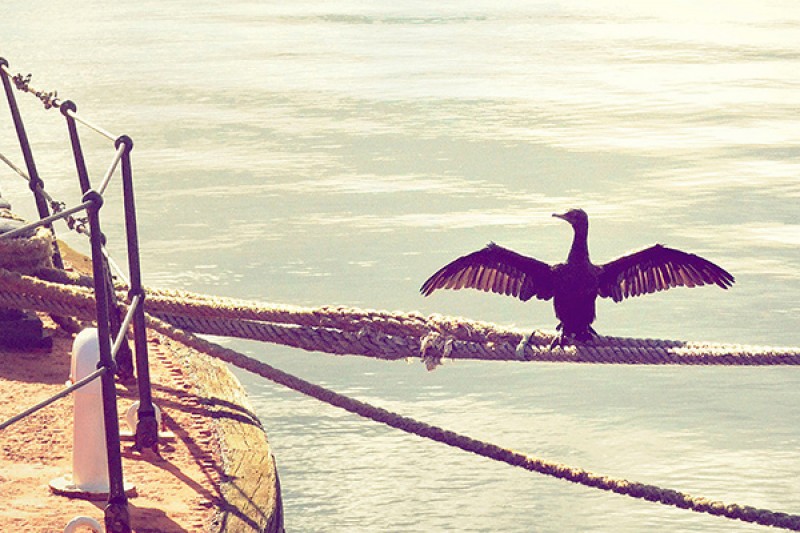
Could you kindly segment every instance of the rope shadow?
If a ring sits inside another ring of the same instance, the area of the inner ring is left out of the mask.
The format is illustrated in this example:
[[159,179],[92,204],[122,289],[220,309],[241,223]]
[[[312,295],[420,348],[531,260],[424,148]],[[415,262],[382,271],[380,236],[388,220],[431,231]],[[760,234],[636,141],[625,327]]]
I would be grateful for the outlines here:
[[[153,383],[151,388],[168,396],[153,397],[161,409],[170,408],[182,411],[192,415],[198,415],[215,419],[228,419],[240,423],[254,426],[264,429],[256,414],[241,406],[226,400],[215,398],[209,399],[187,391],[161,384]],[[138,400],[135,384],[127,383],[123,385],[124,389],[118,394],[122,398]],[[188,405],[173,398],[186,397],[192,402]],[[209,412],[209,407],[221,407],[225,409]]]

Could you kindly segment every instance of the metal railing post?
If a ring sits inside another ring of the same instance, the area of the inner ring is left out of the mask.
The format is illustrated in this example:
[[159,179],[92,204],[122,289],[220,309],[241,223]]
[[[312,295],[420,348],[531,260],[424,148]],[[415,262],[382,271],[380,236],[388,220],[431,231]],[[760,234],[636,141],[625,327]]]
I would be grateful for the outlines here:
[[[105,511],[105,530],[115,533],[131,533],[130,518],[127,499],[124,488],[120,443],[114,371],[104,373],[101,379],[109,479],[109,497]],[[104,280],[106,275],[106,266],[103,260],[102,245],[102,235],[100,227],[99,213],[103,200],[101,194],[91,190],[84,194],[84,199],[93,202],[87,210],[90,226],[93,274],[95,280]],[[110,332],[108,315],[109,311],[105,283],[95,283],[95,290],[100,356],[100,365],[112,371],[114,366],[111,354]]]
[[[75,120],[70,112],[75,113],[77,109],[76,104],[70,100],[60,103],[60,111],[65,118],[67,125],[81,191],[84,195],[91,189],[91,185]],[[121,312],[117,301],[110,269],[104,256],[102,256],[105,264],[104,269],[105,276],[101,280],[106,289],[109,305],[109,318],[112,333],[115,337],[120,334],[121,324]],[[121,346],[116,356],[117,372],[122,380],[127,380],[133,378],[133,370],[132,353],[129,344],[125,341]],[[95,278],[95,283],[99,283],[98,278]]]
[[88,192],[91,186],[80,140],[75,119],[67,112],[71,111],[75,112],[77,108],[75,103],[70,100],[63,101],[59,109],[66,120],[74,158],[76,166],[79,183],[82,193]]
[[[128,327],[132,324],[135,346],[140,400],[139,419],[136,430],[136,449],[149,447],[158,452],[158,425],[152,400],[144,310],[144,291],[141,284],[140,262],[130,155],[133,143],[129,136],[116,137],[78,116],[74,102],[66,101],[51,105],[50,98],[56,93],[49,93],[46,100],[34,92],[47,107],[58,107],[66,120],[83,199],[81,208],[86,207],[89,227],[99,343],[102,397],[109,484],[109,496],[105,511],[105,526],[107,531],[114,533],[131,533],[130,518],[123,476],[115,379],[115,354],[122,370],[127,366],[133,376],[133,356],[124,336]],[[110,267],[113,262],[105,253],[104,238],[100,224],[100,210],[103,204],[102,194],[121,160],[122,165],[123,187],[130,280],[131,309],[122,321]],[[33,92],[27,85],[30,76],[21,80],[19,76],[12,77],[7,68],[8,62],[0,57],[0,72],[28,172],[29,185],[35,196],[40,217],[39,225],[49,225],[54,219],[69,215],[68,210],[56,217],[50,215],[43,183],[38,174],[11,84],[12,79],[18,89]],[[117,153],[98,191],[92,188],[76,122],[84,124],[114,142]],[[60,268],[64,267],[56,246],[53,262]],[[111,342],[112,332],[115,338],[113,348]]]
[[141,282],[141,275],[137,224],[130,153],[133,147],[133,141],[127,136],[120,136],[115,143],[116,147],[124,146],[122,158],[122,180],[130,282],[129,296],[131,301],[135,302],[135,297],[140,296],[133,317],[134,342],[140,406],[138,410],[139,417],[136,428],[136,446],[139,450],[150,448],[157,451],[158,439],[158,425],[152,400],[144,311],[145,294]]
[[[9,66],[6,58],[0,58],[0,73],[20,146],[28,172],[30,189],[33,193],[39,217],[45,218],[51,215],[48,204],[43,192],[44,184],[38,173],[29,142],[9,77],[4,68]],[[58,269],[64,267],[58,246],[54,238],[53,249],[53,263]],[[52,224],[47,226],[55,235]]]

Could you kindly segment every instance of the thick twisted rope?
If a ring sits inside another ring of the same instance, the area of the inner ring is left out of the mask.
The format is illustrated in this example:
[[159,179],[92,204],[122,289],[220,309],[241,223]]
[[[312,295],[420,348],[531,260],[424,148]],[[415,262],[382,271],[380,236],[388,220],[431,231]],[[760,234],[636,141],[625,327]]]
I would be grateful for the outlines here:
[[[0,238],[0,268],[29,273],[35,270],[52,264],[51,259],[53,252],[53,237],[51,232],[42,226],[32,231],[32,235],[25,238]],[[4,212],[1,217],[13,220],[21,220],[8,212]]]
[[[236,337],[280,343],[304,349],[340,354],[345,353],[392,359],[420,356],[434,358],[442,357],[499,360],[519,360],[516,350],[524,332],[490,323],[440,315],[355,309],[341,306],[310,308],[282,305],[260,305],[246,301],[221,298],[179,291],[156,291],[148,296],[148,308],[150,312],[193,332]],[[638,364],[745,365],[769,365],[800,364],[800,347],[762,347],[724,344],[694,343],[669,340],[604,337],[585,344],[550,350],[554,334],[538,331],[531,336],[525,355],[527,360],[561,362]]]
[[84,320],[94,320],[96,313],[94,295],[91,289],[80,287],[66,286],[42,280],[0,268],[0,307],[16,308],[75,317]]
[[[153,316],[147,315],[148,326],[195,349],[305,394],[364,417],[404,431],[521,468],[576,483],[663,504],[749,522],[800,531],[800,516],[734,504],[726,504],[651,485],[603,476],[580,469],[536,458],[417,421],[339,394],[286,373],[237,352],[206,341]],[[70,308],[75,316],[88,319],[94,315],[94,304],[92,290],[86,286],[88,279],[67,275],[59,275],[78,285],[65,285],[21,275],[17,273],[0,270],[0,306],[13,302],[26,308],[50,312],[56,307],[60,312]],[[350,341],[357,340],[358,331],[326,331],[334,339],[343,337],[345,350],[353,350]],[[316,321],[326,316],[326,309],[304,311],[300,308],[291,308],[289,316],[314,316]],[[282,307],[265,309],[246,305],[245,313],[254,313],[259,316],[263,313],[281,316]],[[271,324],[276,331],[309,329],[308,326],[291,326]],[[209,297],[183,295],[181,299],[208,303]],[[364,319],[370,312],[347,310],[346,314]],[[379,314],[379,321],[388,316],[398,318],[398,313]],[[234,307],[241,307],[238,303],[224,306],[226,314]],[[412,321],[417,321],[420,315],[413,315]],[[313,349],[321,349],[315,340]],[[457,346],[451,349],[456,353],[461,349]],[[379,344],[372,349],[383,350]],[[327,328],[311,327],[322,331]]]
[[148,316],[148,326],[162,334],[210,356],[217,358],[311,397],[371,420],[385,424],[408,433],[429,439],[507,464],[586,486],[667,505],[742,521],[800,531],[800,516],[735,504],[727,504],[656,486],[600,475],[581,469],[529,456],[494,444],[488,443],[435,426],[427,424],[345,396],[282,371],[245,355],[202,339],[152,316]]
[[[386,312],[338,307],[307,308],[282,305],[260,305],[245,301],[219,298],[179,291],[149,291],[146,305],[148,312],[184,329],[197,333],[227,336],[277,343],[307,350],[338,354],[350,354],[389,359],[422,357],[431,369],[444,357],[490,360],[520,360],[515,350],[523,334],[519,331],[487,323],[437,315],[427,317],[419,313]],[[552,334],[537,332],[525,352],[526,360],[536,361],[617,364],[754,365],[800,365],[800,348],[780,348],[607,337],[588,343],[549,350]],[[41,269],[36,273],[53,281],[48,281],[0,270],[0,305],[91,318],[94,308],[91,279],[51,269]],[[120,301],[127,296],[120,290]]]

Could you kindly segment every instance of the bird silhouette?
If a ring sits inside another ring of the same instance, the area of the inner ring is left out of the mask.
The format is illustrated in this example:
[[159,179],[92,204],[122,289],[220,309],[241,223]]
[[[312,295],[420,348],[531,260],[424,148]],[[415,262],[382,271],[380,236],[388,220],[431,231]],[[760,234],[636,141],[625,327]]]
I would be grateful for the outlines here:
[[[552,300],[560,334],[552,341],[551,348],[576,341],[586,341],[598,335],[591,326],[596,316],[595,302],[598,296],[618,302],[624,299],[680,286],[692,287],[713,284],[727,290],[734,282],[734,277],[725,270],[702,257],[658,244],[626,255],[602,265],[596,265],[591,262],[588,249],[588,215],[581,209],[573,209],[563,214],[552,215],[570,223],[574,231],[574,238],[566,262],[554,265],[522,255],[491,242],[482,249],[458,258],[438,270],[422,286],[420,291],[424,297],[439,289],[453,289],[472,288],[512,296],[526,301],[534,297],[543,300]],[[531,335],[526,335],[516,350],[522,355]]]

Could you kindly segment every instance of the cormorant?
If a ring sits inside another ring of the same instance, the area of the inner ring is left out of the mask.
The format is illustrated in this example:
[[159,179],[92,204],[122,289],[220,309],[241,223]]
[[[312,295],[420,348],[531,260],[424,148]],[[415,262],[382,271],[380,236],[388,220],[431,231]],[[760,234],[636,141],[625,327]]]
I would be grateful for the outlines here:
[[[725,290],[734,283],[734,277],[724,269],[699,256],[658,244],[624,256],[603,265],[595,265],[590,261],[587,241],[588,231],[588,216],[582,209],[573,209],[565,213],[552,215],[570,223],[574,230],[573,242],[566,262],[553,265],[522,255],[491,242],[481,250],[459,257],[436,272],[419,289],[423,296],[427,296],[437,289],[450,289],[473,288],[517,297],[526,302],[533,297],[543,300],[552,299],[560,333],[551,346],[562,346],[570,340],[586,341],[597,335],[591,326],[595,318],[595,301],[598,296],[612,298],[616,303],[626,298],[680,286],[691,287],[714,283]],[[527,335],[518,348],[520,354],[531,337]]]

